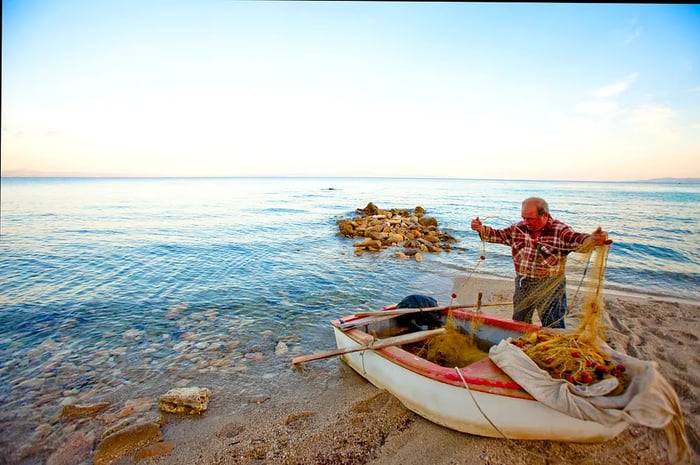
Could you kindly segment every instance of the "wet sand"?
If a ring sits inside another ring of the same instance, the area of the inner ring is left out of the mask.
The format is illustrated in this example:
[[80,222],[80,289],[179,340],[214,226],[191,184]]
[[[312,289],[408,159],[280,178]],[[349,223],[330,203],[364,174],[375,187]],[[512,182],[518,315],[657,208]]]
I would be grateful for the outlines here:
[[[199,418],[170,418],[162,430],[164,439],[176,443],[169,456],[147,459],[139,463],[168,464],[316,464],[391,465],[460,464],[464,465],[527,464],[668,464],[664,431],[632,424],[615,439],[599,444],[578,444],[541,441],[522,441],[479,437],[453,431],[432,423],[407,410],[391,395],[374,387],[337,359],[307,363],[303,371],[293,371],[280,378],[279,392],[263,397],[236,398],[232,393],[213,393],[212,409]],[[698,351],[700,304],[639,296],[606,295],[608,342],[614,349],[644,360],[657,361],[662,374],[672,385],[680,399],[686,431],[694,465],[700,463],[700,405],[697,392],[700,385],[700,355]],[[243,406],[228,414],[223,406],[237,402]],[[123,458],[119,464],[134,463],[133,458]],[[305,393],[296,398],[295,391]],[[576,321],[567,322],[570,328]]]

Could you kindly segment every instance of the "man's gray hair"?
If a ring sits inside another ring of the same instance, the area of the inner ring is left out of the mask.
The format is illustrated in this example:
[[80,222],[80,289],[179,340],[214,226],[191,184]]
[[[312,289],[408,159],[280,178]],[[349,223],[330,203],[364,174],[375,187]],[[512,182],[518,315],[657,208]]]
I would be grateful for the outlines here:
[[538,216],[542,217],[545,213],[549,213],[549,208],[547,203],[544,199],[537,197],[529,197],[522,202],[523,208],[527,204],[534,203],[537,207],[537,212]]

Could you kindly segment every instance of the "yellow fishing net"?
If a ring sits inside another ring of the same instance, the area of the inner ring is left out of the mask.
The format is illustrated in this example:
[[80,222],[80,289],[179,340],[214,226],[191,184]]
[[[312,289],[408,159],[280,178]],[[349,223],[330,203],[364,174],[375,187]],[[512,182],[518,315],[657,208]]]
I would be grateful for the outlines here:
[[616,395],[624,391],[629,384],[631,378],[625,372],[625,367],[621,364],[615,364],[601,348],[600,342],[604,342],[602,283],[606,262],[608,245],[597,247],[591,277],[586,290],[582,307],[582,319],[578,328],[573,331],[568,331],[545,329],[529,333],[511,342],[522,349],[539,367],[545,370],[553,377],[563,379],[575,384],[584,385],[594,383],[609,377],[617,377],[619,382],[618,388],[611,394]]
[[[582,301],[580,323],[575,330],[555,330],[546,328],[526,334],[510,342],[519,347],[541,368],[554,377],[580,385],[591,384],[610,377],[616,377],[619,382],[618,388],[611,394],[616,395],[624,391],[631,381],[622,364],[616,364],[602,349],[600,343],[605,340],[602,291],[603,277],[606,265],[608,246],[604,245],[582,256],[586,264],[584,275],[593,256],[593,263]],[[417,351],[417,355],[445,367],[463,367],[480,360],[488,355],[485,351],[479,348],[475,336],[482,321],[478,317],[471,321],[469,333],[458,326],[451,312],[447,316],[445,334],[431,338]],[[535,298],[541,298],[542,293],[551,292],[553,289],[540,289]]]
[[451,310],[448,314],[445,327],[446,333],[434,337],[427,341],[417,355],[444,367],[461,367],[469,365],[478,361],[489,355],[478,347],[475,335],[483,321],[477,318],[470,321],[471,333],[464,332],[457,324]]

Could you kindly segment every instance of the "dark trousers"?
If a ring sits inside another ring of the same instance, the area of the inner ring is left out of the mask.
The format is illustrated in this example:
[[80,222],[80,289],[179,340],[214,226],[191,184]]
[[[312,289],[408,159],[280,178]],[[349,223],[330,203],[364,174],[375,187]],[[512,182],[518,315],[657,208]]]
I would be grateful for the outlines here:
[[531,278],[518,275],[515,279],[515,287],[513,301],[513,320],[531,323],[534,311],[537,310],[543,327],[565,328],[564,318],[567,306],[566,293],[566,281],[564,276],[548,278]]

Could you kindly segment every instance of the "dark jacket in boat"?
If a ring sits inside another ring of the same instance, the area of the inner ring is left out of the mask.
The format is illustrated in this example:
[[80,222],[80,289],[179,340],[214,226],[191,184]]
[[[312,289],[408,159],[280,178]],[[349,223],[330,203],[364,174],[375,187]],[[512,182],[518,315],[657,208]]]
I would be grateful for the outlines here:
[[[408,326],[416,330],[424,330],[437,328],[442,326],[438,312],[427,312],[425,313],[418,313],[399,316],[398,318],[401,324]],[[397,305],[396,309],[415,308],[429,308],[438,306],[437,300],[431,297],[422,295],[409,295],[400,301]]]

